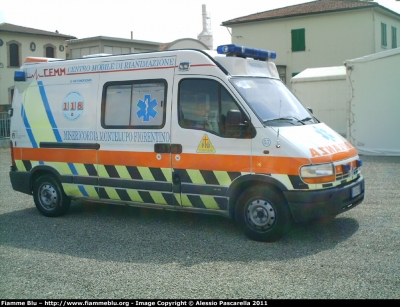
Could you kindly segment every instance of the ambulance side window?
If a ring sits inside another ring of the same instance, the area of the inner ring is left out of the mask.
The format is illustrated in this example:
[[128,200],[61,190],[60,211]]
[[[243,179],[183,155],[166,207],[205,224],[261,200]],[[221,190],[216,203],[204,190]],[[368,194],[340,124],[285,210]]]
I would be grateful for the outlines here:
[[226,138],[250,138],[254,136],[254,129],[247,129],[242,125],[231,126],[227,121],[228,116],[235,112],[242,123],[248,122],[248,128],[251,128],[251,124],[245,114],[238,106],[235,101],[225,88],[221,84],[216,81],[207,79],[183,79],[179,85],[178,112],[179,124],[182,128],[189,129],[203,130]]
[[167,84],[165,80],[140,80],[138,81],[132,81],[110,82],[106,83],[103,88],[101,123],[104,128],[117,129],[133,129],[148,128],[158,129],[163,127],[165,123],[165,117],[167,88]]

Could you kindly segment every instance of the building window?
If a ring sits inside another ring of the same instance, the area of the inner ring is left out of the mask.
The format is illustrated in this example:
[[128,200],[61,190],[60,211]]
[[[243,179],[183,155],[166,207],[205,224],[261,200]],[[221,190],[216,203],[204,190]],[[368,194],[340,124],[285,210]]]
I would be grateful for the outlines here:
[[[94,46],[90,47],[69,49],[70,54],[70,58],[73,59],[81,58],[85,56],[101,53],[100,48],[99,46]],[[109,53],[106,51],[104,51],[104,53]]]
[[33,42],[31,42],[30,45],[30,49],[33,53],[36,49],[36,44]]
[[391,28],[392,32],[392,48],[397,48],[397,31],[396,27],[391,26],[393,27]]
[[70,58],[72,59],[76,59],[81,57],[81,54],[80,49],[69,49],[70,51]]
[[9,104],[12,104],[12,102],[14,94],[14,86],[10,87],[8,90]]
[[54,58],[54,48],[52,47],[46,47],[46,57],[50,58]]
[[110,46],[104,46],[104,53],[116,55],[119,54],[126,54],[131,53],[131,49],[128,47]]
[[43,48],[44,56],[50,58],[54,58],[56,57],[56,53],[57,47],[55,45],[51,44],[47,44],[43,46]]
[[302,29],[295,29],[291,31],[292,46],[292,50],[293,52],[298,51],[305,51],[305,30],[304,28]]
[[293,72],[292,75],[292,77],[294,77],[300,73],[298,72]]
[[20,44],[14,41],[8,43],[8,66],[11,67],[20,67],[21,65],[20,60],[21,56],[20,53],[21,51]]
[[387,27],[385,23],[381,23],[381,43],[382,47],[386,47],[387,45]]
[[155,80],[143,80],[131,81],[109,82],[104,85],[103,92],[102,119],[102,124],[103,128],[118,129],[130,129],[134,128],[159,129],[163,127],[165,123],[166,110],[167,82],[161,79]]
[[286,83],[286,65],[276,65],[279,75],[280,78],[285,85]]

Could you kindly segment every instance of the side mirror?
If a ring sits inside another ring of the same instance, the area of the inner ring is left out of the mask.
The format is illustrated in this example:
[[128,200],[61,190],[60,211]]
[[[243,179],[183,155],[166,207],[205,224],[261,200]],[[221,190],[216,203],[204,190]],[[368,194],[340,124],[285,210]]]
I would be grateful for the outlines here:
[[241,114],[240,110],[229,110],[227,114],[227,119],[226,121],[229,126],[240,126],[241,120]]
[[225,130],[225,134],[227,137],[240,138],[250,138],[255,136],[255,129],[250,123],[246,116],[244,116],[240,110],[229,110],[227,114],[226,121]]

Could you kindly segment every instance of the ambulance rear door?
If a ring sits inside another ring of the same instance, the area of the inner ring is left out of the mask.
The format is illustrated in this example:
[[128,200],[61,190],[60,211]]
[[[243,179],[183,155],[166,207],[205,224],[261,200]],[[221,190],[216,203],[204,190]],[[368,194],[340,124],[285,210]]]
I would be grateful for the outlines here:
[[100,79],[99,89],[102,93],[102,100],[100,116],[99,120],[101,124],[98,131],[100,148],[98,154],[99,198],[131,202],[152,206],[173,206],[179,204],[172,192],[172,176],[170,142],[172,87],[175,65],[175,57],[172,52],[165,55],[153,54],[139,54],[133,55],[129,58],[119,58],[113,61],[107,61],[103,63]]

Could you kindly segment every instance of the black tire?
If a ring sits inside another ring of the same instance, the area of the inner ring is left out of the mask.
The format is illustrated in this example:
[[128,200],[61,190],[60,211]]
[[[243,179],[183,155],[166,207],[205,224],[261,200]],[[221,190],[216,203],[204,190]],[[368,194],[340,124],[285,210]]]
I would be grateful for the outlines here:
[[51,175],[47,174],[43,175],[36,180],[33,187],[33,195],[35,204],[40,213],[48,217],[55,217],[63,215],[67,212],[70,206],[71,202],[70,198],[67,197],[63,190],[61,185],[58,180]]
[[238,199],[235,207],[236,221],[246,236],[253,240],[265,242],[271,242],[276,241],[281,238],[284,234],[288,232],[293,222],[292,216],[288,205],[281,191],[273,187],[259,186],[255,186],[249,188],[242,193]]

